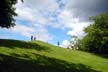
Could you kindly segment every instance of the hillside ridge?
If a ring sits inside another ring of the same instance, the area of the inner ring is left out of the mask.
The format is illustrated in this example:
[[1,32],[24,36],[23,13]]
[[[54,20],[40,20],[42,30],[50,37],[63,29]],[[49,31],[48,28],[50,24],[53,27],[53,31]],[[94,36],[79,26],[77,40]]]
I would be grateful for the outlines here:
[[40,41],[26,41],[6,39],[0,39],[0,72],[107,72],[108,70],[108,66],[107,68],[108,63],[108,59],[102,58],[92,54],[85,52],[74,50],[65,49],[60,47],[56,46]]

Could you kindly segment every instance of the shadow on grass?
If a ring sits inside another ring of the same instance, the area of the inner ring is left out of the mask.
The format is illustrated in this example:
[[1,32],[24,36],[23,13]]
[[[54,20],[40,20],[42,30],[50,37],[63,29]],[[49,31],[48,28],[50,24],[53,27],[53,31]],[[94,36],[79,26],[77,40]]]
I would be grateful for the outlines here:
[[[36,54],[35,54],[37,59],[29,59],[31,60],[26,59],[16,58],[19,56],[20,58],[20,55],[12,54],[11,56],[0,54],[0,72],[100,72],[92,69],[88,66],[81,64],[77,64],[71,63],[65,62],[67,61],[57,59],[44,56],[43,56]],[[29,57],[28,55],[24,55],[24,58],[28,58]]]
[[34,49],[35,49],[39,51],[43,50],[46,51],[51,51],[49,50],[51,49],[46,46],[42,46],[35,43],[22,41],[16,40],[2,39],[0,39],[0,47],[4,47],[13,48],[17,48],[15,47],[21,48]]

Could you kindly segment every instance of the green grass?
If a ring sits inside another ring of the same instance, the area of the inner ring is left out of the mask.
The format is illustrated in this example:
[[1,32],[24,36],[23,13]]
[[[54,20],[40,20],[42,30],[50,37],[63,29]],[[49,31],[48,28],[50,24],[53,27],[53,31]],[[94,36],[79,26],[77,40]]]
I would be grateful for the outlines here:
[[89,53],[75,50],[64,49],[56,46],[54,46],[50,44],[39,41],[26,42],[24,41],[12,40],[0,39],[0,72],[108,72],[108,59],[97,56]]

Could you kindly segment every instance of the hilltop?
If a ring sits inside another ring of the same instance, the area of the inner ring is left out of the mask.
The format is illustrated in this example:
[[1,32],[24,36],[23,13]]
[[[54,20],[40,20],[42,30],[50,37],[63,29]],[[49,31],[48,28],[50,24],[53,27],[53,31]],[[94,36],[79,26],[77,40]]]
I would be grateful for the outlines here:
[[71,50],[58,47],[41,41],[29,41],[29,42],[17,40],[1,39],[0,40],[0,72],[108,72],[108,59],[97,56],[90,53],[75,50]]

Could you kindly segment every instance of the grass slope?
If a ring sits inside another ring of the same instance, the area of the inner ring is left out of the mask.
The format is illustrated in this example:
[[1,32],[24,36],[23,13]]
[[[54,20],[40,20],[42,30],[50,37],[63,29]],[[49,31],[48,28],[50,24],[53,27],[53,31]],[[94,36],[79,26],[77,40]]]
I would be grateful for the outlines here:
[[108,72],[108,59],[102,58],[89,53],[84,52],[80,51],[66,49],[60,48],[56,46],[50,45],[50,44],[39,41],[27,42],[23,41],[13,40],[0,39],[0,72]]

